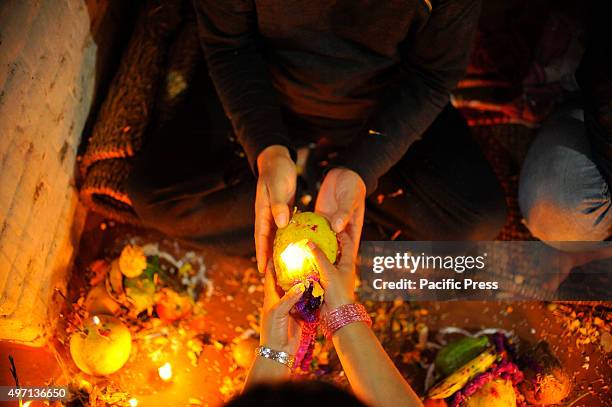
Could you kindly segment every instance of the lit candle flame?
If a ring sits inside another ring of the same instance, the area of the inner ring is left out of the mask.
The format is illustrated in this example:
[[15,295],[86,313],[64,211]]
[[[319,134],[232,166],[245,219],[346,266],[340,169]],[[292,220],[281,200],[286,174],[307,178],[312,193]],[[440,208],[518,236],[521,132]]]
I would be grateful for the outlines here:
[[101,321],[100,318],[96,315],[95,314],[92,318],[93,323],[96,325],[100,325]]
[[280,255],[281,259],[285,266],[288,277],[293,278],[298,278],[303,277],[303,275],[311,271],[314,267],[314,259],[311,250],[307,247],[308,240],[304,239],[304,240],[292,243],[287,246]]
[[138,405],[138,400],[135,398],[131,398],[131,400],[130,398],[128,402],[130,406],[131,407],[137,407]]
[[171,363],[167,362],[166,363],[158,368],[158,372],[159,376],[163,381],[170,381],[173,375]]
[[31,405],[32,401],[33,400],[29,400],[24,402],[23,401],[22,407],[29,407]]

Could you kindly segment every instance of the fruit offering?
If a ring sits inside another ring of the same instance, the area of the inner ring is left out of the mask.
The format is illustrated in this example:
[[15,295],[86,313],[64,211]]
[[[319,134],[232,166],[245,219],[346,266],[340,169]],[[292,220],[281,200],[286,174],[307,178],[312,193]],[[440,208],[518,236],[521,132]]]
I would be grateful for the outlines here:
[[109,375],[119,370],[127,361],[130,355],[132,344],[131,334],[127,327],[117,319],[111,316],[99,315],[91,318],[85,322],[82,330],[73,333],[70,339],[70,353],[77,367],[87,374],[98,376]]
[[338,244],[336,236],[327,219],[320,215],[310,212],[295,213],[288,225],[278,230],[275,237],[273,254],[277,283],[283,290],[287,291],[296,284],[303,282],[318,281],[318,272],[314,263],[311,250],[307,246],[309,241],[317,245],[327,257],[331,263],[335,263],[338,252]]

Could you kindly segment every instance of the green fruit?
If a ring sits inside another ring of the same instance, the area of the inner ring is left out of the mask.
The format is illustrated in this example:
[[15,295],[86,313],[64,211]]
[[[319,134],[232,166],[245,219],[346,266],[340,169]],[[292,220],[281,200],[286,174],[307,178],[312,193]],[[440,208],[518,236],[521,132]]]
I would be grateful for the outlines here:
[[515,390],[510,380],[506,380],[499,378],[487,383],[466,400],[462,405],[462,407],[488,407],[492,406],[499,407],[516,407],[517,403]]
[[442,376],[446,377],[474,358],[486,349],[489,343],[487,336],[474,337],[465,337],[448,344],[439,351],[435,359],[435,365],[436,369]]
[[277,284],[286,291],[296,284],[318,277],[318,272],[314,263],[311,251],[306,244],[310,241],[317,245],[323,252],[331,263],[335,263],[338,252],[338,244],[336,235],[325,217],[311,212],[294,213],[294,215],[287,226],[277,231],[274,242],[273,255]]

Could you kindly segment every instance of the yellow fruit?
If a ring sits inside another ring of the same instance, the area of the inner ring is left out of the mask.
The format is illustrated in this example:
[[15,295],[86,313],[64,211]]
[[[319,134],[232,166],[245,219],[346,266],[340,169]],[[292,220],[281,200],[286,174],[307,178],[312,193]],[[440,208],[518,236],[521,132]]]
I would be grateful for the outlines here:
[[465,401],[462,405],[462,407],[488,407],[492,406],[499,407],[516,407],[516,393],[510,380],[496,379],[487,383]]
[[147,268],[147,261],[142,247],[128,244],[123,249],[119,258],[119,267],[123,275],[129,278],[137,277]]
[[310,212],[295,213],[287,226],[277,231],[274,242],[273,257],[277,280],[277,284],[286,291],[296,284],[318,277],[318,272],[314,263],[311,250],[307,245],[309,241],[315,243],[323,252],[331,263],[335,263],[338,252],[338,242],[335,234],[326,218],[320,215]]
[[127,327],[117,319],[111,316],[99,315],[88,320],[83,327],[83,331],[74,333],[70,339],[70,353],[77,367],[87,374],[99,376],[112,374],[121,368],[128,360],[131,349],[131,334]]
[[478,374],[485,372],[498,358],[497,353],[492,349],[487,349],[479,355],[445,378],[428,391],[427,397],[433,399],[444,399],[449,397],[462,388],[473,378]]
[[259,346],[259,342],[257,339],[250,337],[238,340],[232,347],[232,355],[236,364],[240,367],[245,369],[250,367],[252,363],[255,358],[255,349]]

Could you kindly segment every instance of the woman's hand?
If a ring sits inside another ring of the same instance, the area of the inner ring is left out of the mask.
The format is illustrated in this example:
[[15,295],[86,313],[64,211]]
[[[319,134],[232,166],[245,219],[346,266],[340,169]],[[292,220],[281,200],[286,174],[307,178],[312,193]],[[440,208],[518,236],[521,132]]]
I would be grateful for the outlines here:
[[261,152],[257,158],[258,176],[255,205],[255,241],[257,262],[259,271],[263,273],[268,261],[272,256],[272,244],[275,227],[280,228],[284,227],[288,224],[290,216],[290,206],[295,198],[297,171],[296,166],[291,157],[287,148],[279,145],[274,145],[268,147]]
[[283,351],[291,355],[295,355],[300,342],[301,327],[297,319],[290,315],[291,308],[298,302],[306,288],[303,283],[298,284],[293,287],[281,298],[276,289],[276,285],[272,270],[274,269],[271,260],[266,269],[264,288],[264,300],[260,339],[260,344],[277,351]]
[[[273,273],[273,266],[271,260],[266,268],[264,287],[264,303],[263,307],[260,337],[260,344],[276,351],[282,351],[294,356],[299,345],[301,330],[299,322],[289,314],[292,308],[302,295],[305,288],[303,284],[296,285],[281,298],[278,293]],[[247,389],[261,383],[267,383],[280,382],[289,379],[291,372],[288,367],[276,361],[262,357],[256,357],[249,371],[244,388]]]
[[[367,324],[361,321],[347,324],[333,333],[332,339],[339,358],[353,391],[358,397],[369,405],[378,407],[413,406],[422,406],[421,401],[397,369],[371,329]],[[354,247],[353,242],[347,233],[338,234],[341,245],[342,254],[336,268],[330,263],[324,253],[313,244],[309,243],[319,271],[321,283],[325,290],[325,296],[323,304],[323,312],[328,312],[340,306],[354,302],[355,267],[352,252]]]
[[315,206],[315,212],[322,214],[330,220],[333,229],[336,233],[347,232],[354,244],[352,251],[354,261],[357,254],[358,244],[361,234],[365,209],[366,187],[364,182],[360,176],[354,171],[344,168],[334,168],[328,172],[323,181],[318,194]]
[[355,279],[354,244],[351,236],[344,232],[338,235],[341,251],[341,256],[336,267],[331,264],[324,253],[313,243],[309,241],[308,245],[312,251],[318,271],[319,271],[321,284],[325,291],[322,309],[323,313],[328,312],[340,306],[354,302]]

